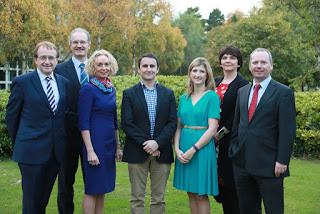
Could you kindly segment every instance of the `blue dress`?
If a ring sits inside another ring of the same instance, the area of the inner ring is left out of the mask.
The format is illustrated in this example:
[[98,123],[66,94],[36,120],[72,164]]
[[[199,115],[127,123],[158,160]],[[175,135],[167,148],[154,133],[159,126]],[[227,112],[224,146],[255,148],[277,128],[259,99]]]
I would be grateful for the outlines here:
[[[214,140],[212,139],[209,143],[196,152],[189,163],[183,164],[176,158],[175,164],[174,179],[173,183],[175,188],[200,195],[218,195],[218,188],[217,165]],[[213,91],[209,91],[201,97],[198,102],[193,105],[190,97],[185,94],[181,96],[178,109],[178,118],[180,118],[182,125],[191,126],[208,126],[208,118],[220,119],[220,100],[217,94]],[[179,147],[181,151],[185,152],[193,146],[196,143],[206,130],[198,130],[187,128],[182,128],[181,131]]]
[[116,102],[115,90],[113,87],[111,92],[108,93],[103,91],[91,83],[87,83],[81,88],[79,97],[78,110],[79,126],[80,130],[89,130],[90,132],[92,144],[94,151],[99,158],[100,164],[96,166],[93,166],[88,163],[86,147],[83,143],[83,162],[85,178],[85,193],[90,195],[97,194],[104,194],[113,191],[115,188],[115,175],[116,171],[115,158],[116,145],[115,136],[115,132],[118,127],[117,121]]

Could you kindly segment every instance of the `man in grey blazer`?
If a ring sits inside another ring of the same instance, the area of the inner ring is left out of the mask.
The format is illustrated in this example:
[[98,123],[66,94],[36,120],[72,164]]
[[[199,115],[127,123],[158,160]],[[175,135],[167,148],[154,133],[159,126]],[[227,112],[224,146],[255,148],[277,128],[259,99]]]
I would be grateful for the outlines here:
[[270,75],[273,69],[272,56],[269,50],[262,48],[257,48],[250,55],[249,69],[253,77],[253,83],[245,86],[239,89],[238,94],[233,127],[233,133],[229,150],[229,156],[232,158],[234,170],[236,186],[239,199],[239,204],[241,213],[246,214],[253,214],[260,213],[259,206],[262,198],[266,213],[275,214],[282,214],[284,210],[283,178],[289,175],[289,165],[296,128],[295,115],[296,115],[294,94],[292,90],[286,86],[272,79]]
[[[60,214],[72,214],[74,211],[73,197],[74,193],[73,186],[75,182],[75,175],[78,168],[79,157],[83,156],[81,150],[83,142],[78,126],[77,111],[79,92],[81,85],[88,81],[88,76],[84,70],[81,72],[85,65],[87,60],[87,56],[90,46],[90,35],[88,31],[82,28],[76,28],[71,31],[69,41],[72,58],[67,61],[57,65],[55,72],[69,80],[68,88],[69,96],[69,103],[70,109],[67,115],[67,120],[66,124],[68,132],[67,152],[63,162],[62,169],[59,173],[58,196],[58,208]],[[87,78],[82,79],[83,75]],[[84,72],[82,76],[82,72]]]

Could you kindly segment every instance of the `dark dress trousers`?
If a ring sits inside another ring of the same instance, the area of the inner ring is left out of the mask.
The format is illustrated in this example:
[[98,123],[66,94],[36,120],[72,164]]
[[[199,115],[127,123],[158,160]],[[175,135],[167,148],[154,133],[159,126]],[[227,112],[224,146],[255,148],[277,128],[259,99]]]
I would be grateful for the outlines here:
[[[231,160],[228,156],[228,152],[230,141],[231,132],[228,132],[219,142],[218,167],[218,174],[224,185],[219,185],[219,195],[217,200],[222,202],[224,214],[238,214],[239,212],[238,200],[234,181],[234,177],[232,164]],[[224,95],[223,101],[221,104],[221,117],[219,123],[219,131],[222,127],[226,127],[230,131],[232,130],[232,126],[233,122],[237,96],[238,89],[249,83],[239,73],[234,80],[230,83],[227,90]],[[215,79],[216,87],[223,81],[223,77],[219,77]]]
[[64,159],[61,172],[59,172],[58,195],[58,208],[60,214],[70,214],[74,212],[74,205],[73,201],[74,191],[73,186],[75,182],[75,175],[78,168],[79,156],[82,160],[82,150],[81,150],[83,142],[78,126],[78,120],[77,115],[79,92],[81,87],[73,61],[71,59],[67,61],[57,65],[55,71],[57,73],[69,80],[68,86],[69,98],[68,100],[70,108],[66,116],[67,118],[66,125],[68,132],[67,138],[68,138],[66,155]]
[[261,201],[259,195],[262,197],[266,212],[275,214],[284,212],[283,201],[283,177],[289,176],[289,167],[287,171],[279,177],[275,177],[275,163],[277,162],[289,166],[290,159],[296,128],[295,117],[296,113],[295,108],[295,101],[293,91],[286,86],[276,81],[271,80],[258,104],[250,122],[248,119],[248,102],[250,90],[253,85],[249,84],[239,89],[237,100],[232,137],[228,155],[232,158],[233,163],[236,183],[239,199],[240,211],[247,214],[254,213],[258,213],[256,209]]
[[49,198],[64,155],[66,142],[65,121],[65,113],[68,107],[67,98],[67,80],[61,76],[55,75],[60,98],[55,114],[53,113],[44,90],[41,84],[38,73],[35,71],[18,77],[13,81],[11,93],[7,107],[6,118],[7,128],[13,143],[13,160],[18,162],[22,177],[23,201],[23,214],[32,214],[45,213],[45,209]]
[[173,163],[172,137],[176,129],[176,123],[177,117],[175,97],[172,90],[169,89],[160,84],[157,84],[157,101],[155,127],[153,139],[150,135],[150,125],[146,100],[145,99],[143,89],[141,83],[139,83],[123,92],[122,107],[121,124],[126,136],[126,140],[123,155],[123,161],[130,163],[143,163],[150,155],[143,150],[143,143],[148,140],[152,139],[158,143],[161,154],[157,161],[160,163]]

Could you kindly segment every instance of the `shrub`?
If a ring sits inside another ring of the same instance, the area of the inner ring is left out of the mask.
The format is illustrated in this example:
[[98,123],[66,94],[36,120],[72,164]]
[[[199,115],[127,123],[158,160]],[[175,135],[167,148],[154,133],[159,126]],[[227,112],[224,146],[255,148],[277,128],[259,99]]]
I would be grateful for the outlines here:
[[299,92],[295,94],[296,98],[296,102],[297,116],[296,120],[297,122],[297,128],[296,141],[294,147],[294,156],[305,156],[315,158],[320,158],[320,92]]
[[12,154],[12,150],[11,141],[8,135],[8,133],[6,129],[5,120],[5,112],[6,112],[5,108],[8,100],[9,94],[8,92],[4,90],[0,90],[0,157],[8,157]]
[[[293,151],[294,156],[300,156],[312,158],[320,158],[320,96],[320,92],[295,92],[296,99],[297,119],[297,133]],[[11,145],[4,121],[5,107],[8,99],[9,93],[5,91],[0,91],[0,156],[5,157],[10,156],[12,152]],[[121,123],[121,108],[122,94],[123,90],[128,88],[139,82],[139,77],[135,76],[113,76],[112,80],[117,91],[117,98],[118,122]],[[186,88],[186,76],[158,76],[157,78],[160,83],[172,89],[175,95],[177,103],[180,95],[184,93]],[[125,137],[123,132],[120,128],[120,141],[124,144]]]

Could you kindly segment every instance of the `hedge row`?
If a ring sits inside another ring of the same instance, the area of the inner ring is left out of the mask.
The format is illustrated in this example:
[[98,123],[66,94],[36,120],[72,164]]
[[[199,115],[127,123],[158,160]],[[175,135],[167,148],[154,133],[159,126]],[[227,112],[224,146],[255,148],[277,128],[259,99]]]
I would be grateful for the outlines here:
[[[298,92],[294,95],[296,96],[297,120],[297,133],[293,152],[296,157],[320,158],[320,92]],[[7,157],[11,155],[12,151],[11,144],[6,129],[4,121],[5,109],[9,94],[9,93],[0,89],[0,157]],[[130,87],[139,81],[139,77],[125,76],[116,76],[112,79],[117,91],[117,102],[119,125],[121,120],[120,114],[122,95],[123,90]],[[158,81],[173,90],[175,94],[177,102],[180,95],[185,92],[186,84],[186,76],[158,76]],[[121,142],[124,142],[124,134],[120,129],[120,138]]]

